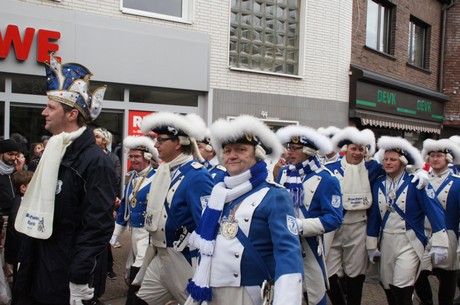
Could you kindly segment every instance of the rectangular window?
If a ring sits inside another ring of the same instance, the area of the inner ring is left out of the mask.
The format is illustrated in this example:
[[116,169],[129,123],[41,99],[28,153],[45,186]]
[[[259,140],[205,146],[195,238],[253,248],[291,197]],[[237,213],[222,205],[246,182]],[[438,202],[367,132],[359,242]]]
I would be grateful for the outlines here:
[[0,92],[5,92],[5,77],[4,77],[0,75]]
[[368,0],[367,5],[366,41],[366,46],[368,47],[387,54],[393,55],[393,51],[392,49],[394,37],[393,30],[393,7],[386,3],[373,0]]
[[198,97],[200,94],[199,92],[183,90],[168,89],[162,88],[156,88],[140,86],[129,86],[129,101],[137,103],[168,104],[174,105],[195,107],[198,106]]
[[421,21],[416,18],[411,16],[411,19],[409,25],[409,31],[408,54],[408,63],[419,67],[424,69],[428,69],[428,63],[429,37],[430,27],[425,23]]
[[229,55],[230,66],[236,68],[290,75],[298,75],[299,71],[299,41],[300,0],[231,0],[230,50]]
[[20,74],[12,76],[12,93],[28,94],[41,95],[46,95],[46,76],[21,75]]
[[187,23],[191,23],[192,19],[192,14],[193,0],[120,0],[120,10],[124,13],[149,17]]

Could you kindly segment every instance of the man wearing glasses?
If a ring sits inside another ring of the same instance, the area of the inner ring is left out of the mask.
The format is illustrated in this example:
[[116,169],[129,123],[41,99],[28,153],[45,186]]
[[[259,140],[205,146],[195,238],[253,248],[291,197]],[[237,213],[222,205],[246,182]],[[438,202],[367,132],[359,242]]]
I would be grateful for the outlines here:
[[158,168],[153,178],[148,198],[148,203],[145,219],[145,227],[150,234],[150,242],[143,265],[135,282],[143,282],[137,295],[135,304],[165,304],[169,301],[174,300],[182,305],[187,299],[185,288],[193,274],[192,261],[196,261],[197,251],[192,251],[188,246],[188,240],[190,235],[195,229],[200,219],[202,210],[206,205],[214,183],[208,171],[197,161],[193,159],[193,154],[197,148],[195,139],[203,135],[205,131],[185,116],[167,112],[159,112],[144,118],[141,124],[141,130],[145,134],[153,130],[157,135],[155,146],[163,163]]
[[138,137],[132,136],[128,136],[123,143],[125,149],[129,150],[128,155],[131,165],[132,170],[128,173],[129,177],[124,189],[123,198],[120,203],[113,235],[110,241],[112,246],[116,246],[118,242],[118,237],[122,235],[128,225],[131,229],[131,247],[126,264],[127,273],[126,275],[129,286],[126,304],[128,305],[133,304],[133,299],[135,294],[141,286],[132,284],[132,283],[142,265],[148,245],[149,237],[149,233],[144,229],[145,213],[147,205],[147,198],[155,171],[150,164],[150,160],[155,159],[158,163],[158,152],[154,146],[154,142],[148,137],[142,136]]
[[278,139],[285,145],[291,164],[281,168],[277,182],[286,187],[291,195],[294,206],[294,210],[301,240],[303,256],[304,278],[307,304],[320,304],[325,305],[327,301],[326,294],[327,278],[323,245],[323,234],[337,229],[342,223],[341,189],[337,178],[321,164],[318,156],[332,151],[332,145],[329,138],[321,134],[312,128],[300,126],[286,126],[277,131]]

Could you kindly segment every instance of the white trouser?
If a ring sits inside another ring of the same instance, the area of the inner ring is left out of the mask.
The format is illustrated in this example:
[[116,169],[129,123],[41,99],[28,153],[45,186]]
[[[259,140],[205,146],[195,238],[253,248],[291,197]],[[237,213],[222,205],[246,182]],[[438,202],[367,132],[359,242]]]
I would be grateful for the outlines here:
[[[328,275],[329,277],[336,274],[340,277],[346,275],[350,277],[355,277],[361,274],[365,274],[368,260],[366,246],[366,221],[359,222],[348,224],[343,224],[340,228],[336,230],[328,253],[326,253],[326,264]],[[327,233],[324,239],[328,238]]]
[[145,255],[149,242],[149,234],[147,230],[143,228],[135,228],[131,227],[131,250],[128,255],[128,258],[126,264],[126,269],[128,269],[132,266],[137,267],[141,267],[144,259]]
[[410,242],[405,233],[385,233],[384,231],[381,241],[380,252],[381,250],[380,269],[380,279],[384,289],[390,289],[389,284],[401,288],[409,286],[414,286],[420,261],[419,257]]
[[192,267],[185,258],[182,253],[170,248],[158,248],[155,256],[150,263],[147,269],[140,289],[137,294],[139,298],[152,305],[165,304],[169,301],[174,300],[181,304],[184,304],[188,296],[185,290],[186,285],[193,275],[193,271]]
[[[234,304],[243,305],[262,305],[262,301],[260,304],[255,304],[249,294],[245,287],[212,287],[212,301],[202,303],[204,304],[211,305],[236,305]],[[199,303],[192,301],[194,300],[190,297],[184,305],[198,305]],[[260,290],[260,287],[257,288]]]

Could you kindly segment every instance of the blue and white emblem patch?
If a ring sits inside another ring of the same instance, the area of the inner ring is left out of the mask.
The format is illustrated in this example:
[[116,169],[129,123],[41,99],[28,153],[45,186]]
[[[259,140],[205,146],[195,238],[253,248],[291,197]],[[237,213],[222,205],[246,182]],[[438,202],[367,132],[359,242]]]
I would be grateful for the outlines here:
[[334,208],[339,208],[341,205],[341,196],[337,195],[332,195],[331,203]]
[[431,188],[426,187],[425,189],[427,194],[429,198],[434,199],[435,197],[435,193],[433,189]]
[[209,196],[204,196],[200,197],[200,201],[201,203],[202,209],[206,208],[208,204],[210,196],[208,195]]
[[292,216],[288,215],[287,216],[287,227],[290,232],[294,235],[298,235],[299,233],[298,227],[297,225],[296,218]]

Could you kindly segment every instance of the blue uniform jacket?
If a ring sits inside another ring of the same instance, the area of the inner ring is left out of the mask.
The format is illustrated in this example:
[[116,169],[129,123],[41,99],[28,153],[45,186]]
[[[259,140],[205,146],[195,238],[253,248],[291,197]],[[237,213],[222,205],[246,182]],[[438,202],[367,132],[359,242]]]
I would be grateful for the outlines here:
[[[401,208],[406,216],[405,227],[406,231],[410,230],[414,231],[419,241],[425,246],[427,242],[427,238],[425,234],[424,227],[425,216],[427,216],[431,224],[434,235],[438,232],[444,232],[446,231],[444,210],[439,202],[431,185],[421,190],[417,189],[416,184],[411,183],[412,177],[404,171],[401,184],[396,193],[396,202]],[[387,202],[383,196],[386,195],[386,174],[377,180],[373,187],[373,204],[369,212],[368,218],[367,235],[371,237],[378,238],[382,229],[382,222],[387,211]]]
[[[240,204],[236,211],[235,216],[238,221],[239,229],[243,231],[262,258],[264,263],[267,268],[272,279],[276,280],[281,276],[287,274],[303,274],[302,258],[298,232],[290,196],[286,189],[264,181],[264,183],[230,203],[224,205],[223,218],[228,217],[231,210]],[[266,278],[252,257],[239,241],[237,237],[227,239],[218,233],[211,271],[211,286],[215,287],[232,286],[260,286]]]
[[[148,174],[145,179],[144,184],[139,190],[136,196],[136,203],[133,208],[129,199],[130,195],[133,192],[133,176],[136,173],[132,171],[128,182],[125,186],[123,193],[124,197],[121,201],[116,220],[116,223],[122,226],[128,226],[128,220],[131,227],[141,228],[144,226],[145,216],[145,212],[147,205],[147,198],[150,188],[151,183],[151,179],[155,172],[155,169],[152,168]],[[129,212],[129,219],[125,221],[125,212],[126,206],[128,206]],[[134,190],[135,191],[137,187]]]

